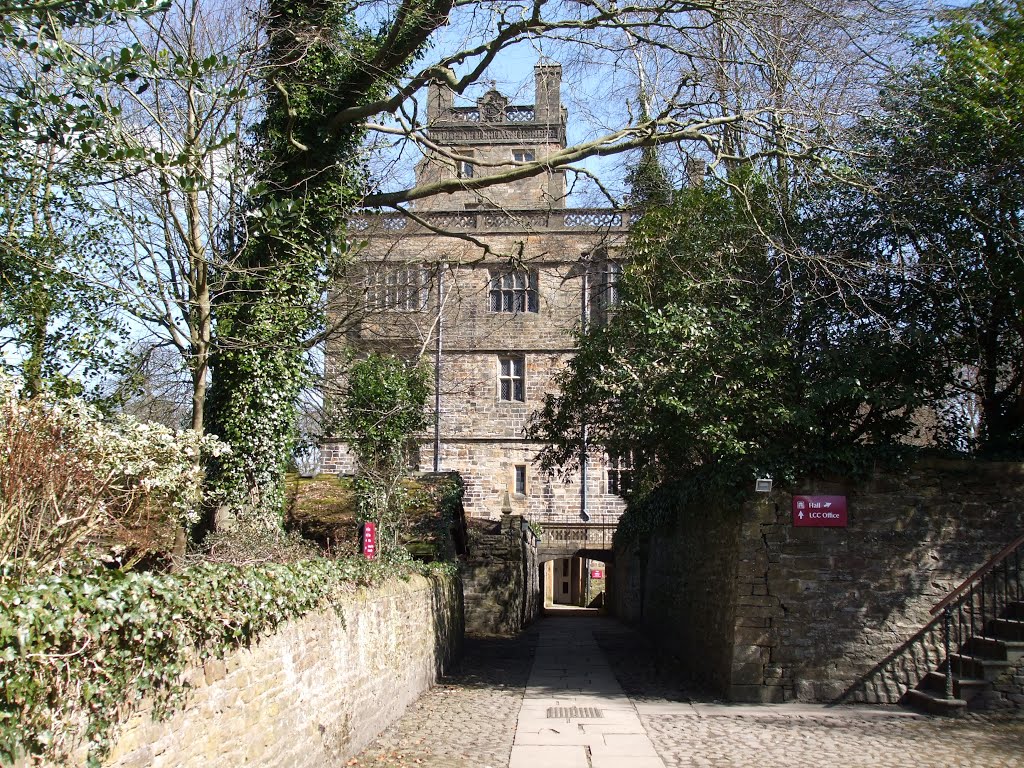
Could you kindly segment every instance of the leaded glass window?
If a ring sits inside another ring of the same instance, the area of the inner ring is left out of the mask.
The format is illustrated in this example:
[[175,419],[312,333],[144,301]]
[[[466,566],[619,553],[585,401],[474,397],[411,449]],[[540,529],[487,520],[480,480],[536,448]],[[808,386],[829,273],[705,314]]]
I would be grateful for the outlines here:
[[428,269],[420,264],[388,269],[371,267],[371,271],[367,274],[365,296],[367,308],[373,310],[420,311],[426,308],[429,295],[430,274]]
[[535,271],[520,270],[511,272],[498,273],[492,272],[490,276],[489,307],[491,312],[505,312],[509,313],[528,312],[538,313],[537,275]]
[[509,402],[525,402],[525,360],[520,357],[499,357],[498,362],[498,390],[499,400]]

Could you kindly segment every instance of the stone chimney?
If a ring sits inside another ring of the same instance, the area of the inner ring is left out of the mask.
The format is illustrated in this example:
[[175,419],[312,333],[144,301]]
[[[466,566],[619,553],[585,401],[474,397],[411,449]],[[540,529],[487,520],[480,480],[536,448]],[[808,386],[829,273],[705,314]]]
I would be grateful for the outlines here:
[[447,120],[451,118],[454,95],[450,87],[446,84],[433,80],[429,85],[428,92],[428,125]]
[[535,122],[560,123],[562,119],[560,97],[561,73],[561,65],[554,63],[539,63],[534,67],[535,77]]
[[703,186],[705,179],[707,165],[705,161],[696,158],[688,157],[685,163],[685,170],[689,186],[696,189]]

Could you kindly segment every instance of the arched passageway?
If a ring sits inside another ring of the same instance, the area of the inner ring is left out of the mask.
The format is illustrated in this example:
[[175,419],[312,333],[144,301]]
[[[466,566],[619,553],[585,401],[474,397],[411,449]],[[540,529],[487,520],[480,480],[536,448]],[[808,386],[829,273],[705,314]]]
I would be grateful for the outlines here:
[[613,553],[609,550],[580,550],[566,557],[553,557],[538,564],[540,589],[543,601],[542,606],[546,609],[556,606],[572,606],[582,608],[603,609],[606,605],[610,573],[613,567]]
[[614,557],[611,544],[618,518],[582,520],[576,517],[558,521],[545,521],[537,552],[540,585],[543,607],[548,609],[557,606],[588,608],[605,608]]

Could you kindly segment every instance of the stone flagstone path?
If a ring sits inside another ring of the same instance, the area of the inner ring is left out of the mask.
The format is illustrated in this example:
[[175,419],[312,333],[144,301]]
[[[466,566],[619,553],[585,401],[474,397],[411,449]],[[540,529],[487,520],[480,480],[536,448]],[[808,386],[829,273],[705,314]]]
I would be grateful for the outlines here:
[[518,719],[509,768],[665,768],[646,733],[636,709],[619,684],[590,631],[580,631],[579,618],[542,623],[534,661]]

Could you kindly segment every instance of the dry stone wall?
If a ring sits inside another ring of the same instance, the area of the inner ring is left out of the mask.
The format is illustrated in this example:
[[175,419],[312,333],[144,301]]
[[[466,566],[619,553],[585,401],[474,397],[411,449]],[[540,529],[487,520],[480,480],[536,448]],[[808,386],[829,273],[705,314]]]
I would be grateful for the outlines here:
[[[681,511],[674,529],[658,532],[640,546],[616,552],[615,604],[621,616],[643,622],[669,647],[681,648],[680,663],[718,692],[738,701],[840,701],[895,702],[942,658],[938,629],[928,630],[932,607],[1024,529],[1024,464],[929,461],[897,473],[879,474],[866,483],[809,482],[792,490],[799,494],[846,495],[849,509],[847,528],[796,528],[792,524],[790,493],[778,492],[747,502],[741,509],[712,514],[705,508]],[[1024,703],[1024,674],[1019,667],[999,682],[993,704]]]
[[221,660],[210,661],[190,672],[188,704],[164,722],[154,722],[149,711],[135,713],[125,726],[106,765],[110,768],[232,768],[245,765],[270,767],[321,768],[340,766],[401,714],[461,654],[462,626],[461,587],[455,577],[412,578],[408,581],[395,580],[372,590],[360,591],[331,608],[288,623],[277,632]]

